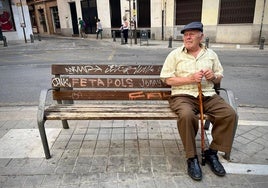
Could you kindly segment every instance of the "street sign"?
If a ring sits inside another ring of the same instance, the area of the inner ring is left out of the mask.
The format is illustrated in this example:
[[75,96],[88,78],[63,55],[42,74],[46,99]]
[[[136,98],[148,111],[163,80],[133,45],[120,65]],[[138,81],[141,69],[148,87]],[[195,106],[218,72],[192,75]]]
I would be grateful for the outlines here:
[[133,9],[133,16],[136,16],[136,9]]

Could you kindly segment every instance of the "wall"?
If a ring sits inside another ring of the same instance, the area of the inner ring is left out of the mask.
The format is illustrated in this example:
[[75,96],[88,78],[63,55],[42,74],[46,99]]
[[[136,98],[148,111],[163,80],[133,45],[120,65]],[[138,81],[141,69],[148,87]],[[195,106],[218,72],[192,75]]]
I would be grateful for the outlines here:
[[97,6],[98,16],[101,22],[103,28],[103,32],[102,33],[103,37],[111,37],[111,24],[110,9],[109,0],[97,0]]
[[80,1],[81,0],[57,0],[58,9],[59,11],[59,15],[61,27],[61,34],[67,36],[72,36],[73,32],[72,20],[71,16],[69,3],[71,2],[75,2],[76,3],[77,15],[78,18],[83,16],[82,15]]
[[[161,39],[162,35],[162,10],[164,10],[164,2],[163,4],[162,0],[156,0],[152,3],[152,0],[151,2],[151,34],[154,34],[156,39]],[[164,17],[163,18],[164,20]]]

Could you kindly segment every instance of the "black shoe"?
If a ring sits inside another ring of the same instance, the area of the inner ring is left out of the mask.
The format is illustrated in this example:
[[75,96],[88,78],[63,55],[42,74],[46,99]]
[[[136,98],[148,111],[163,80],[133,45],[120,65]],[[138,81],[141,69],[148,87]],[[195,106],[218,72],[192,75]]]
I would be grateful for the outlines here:
[[188,175],[193,179],[197,181],[200,181],[202,178],[202,172],[200,167],[199,162],[197,157],[193,158],[189,158],[187,161],[188,167]]
[[205,153],[205,158],[207,165],[208,163],[213,173],[219,176],[225,176],[226,172],[224,168],[220,162],[219,162],[217,154],[217,151],[211,150],[206,150]]

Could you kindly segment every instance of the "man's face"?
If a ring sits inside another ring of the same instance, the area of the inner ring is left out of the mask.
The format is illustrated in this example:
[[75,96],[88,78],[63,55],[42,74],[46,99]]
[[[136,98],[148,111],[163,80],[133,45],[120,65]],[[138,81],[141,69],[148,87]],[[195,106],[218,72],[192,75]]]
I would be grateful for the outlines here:
[[190,31],[185,31],[183,37],[184,46],[185,46],[187,50],[193,50],[198,47],[201,42],[203,37],[203,33],[201,31],[195,30],[188,30]]

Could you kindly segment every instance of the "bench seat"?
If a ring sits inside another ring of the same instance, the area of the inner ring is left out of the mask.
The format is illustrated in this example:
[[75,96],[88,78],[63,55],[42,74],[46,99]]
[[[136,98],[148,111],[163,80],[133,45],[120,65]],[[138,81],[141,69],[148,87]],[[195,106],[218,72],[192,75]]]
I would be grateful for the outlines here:
[[168,103],[164,104],[148,104],[144,105],[130,104],[116,104],[110,103],[112,104],[90,104],[86,105],[80,104],[70,104],[52,105],[48,107],[45,111],[45,115],[47,120],[100,120],[98,119],[107,120],[112,120],[116,119],[121,120],[128,120],[132,119],[141,120],[147,120],[145,119],[152,120],[159,119],[163,120],[170,119],[177,119],[177,115],[171,110]]

